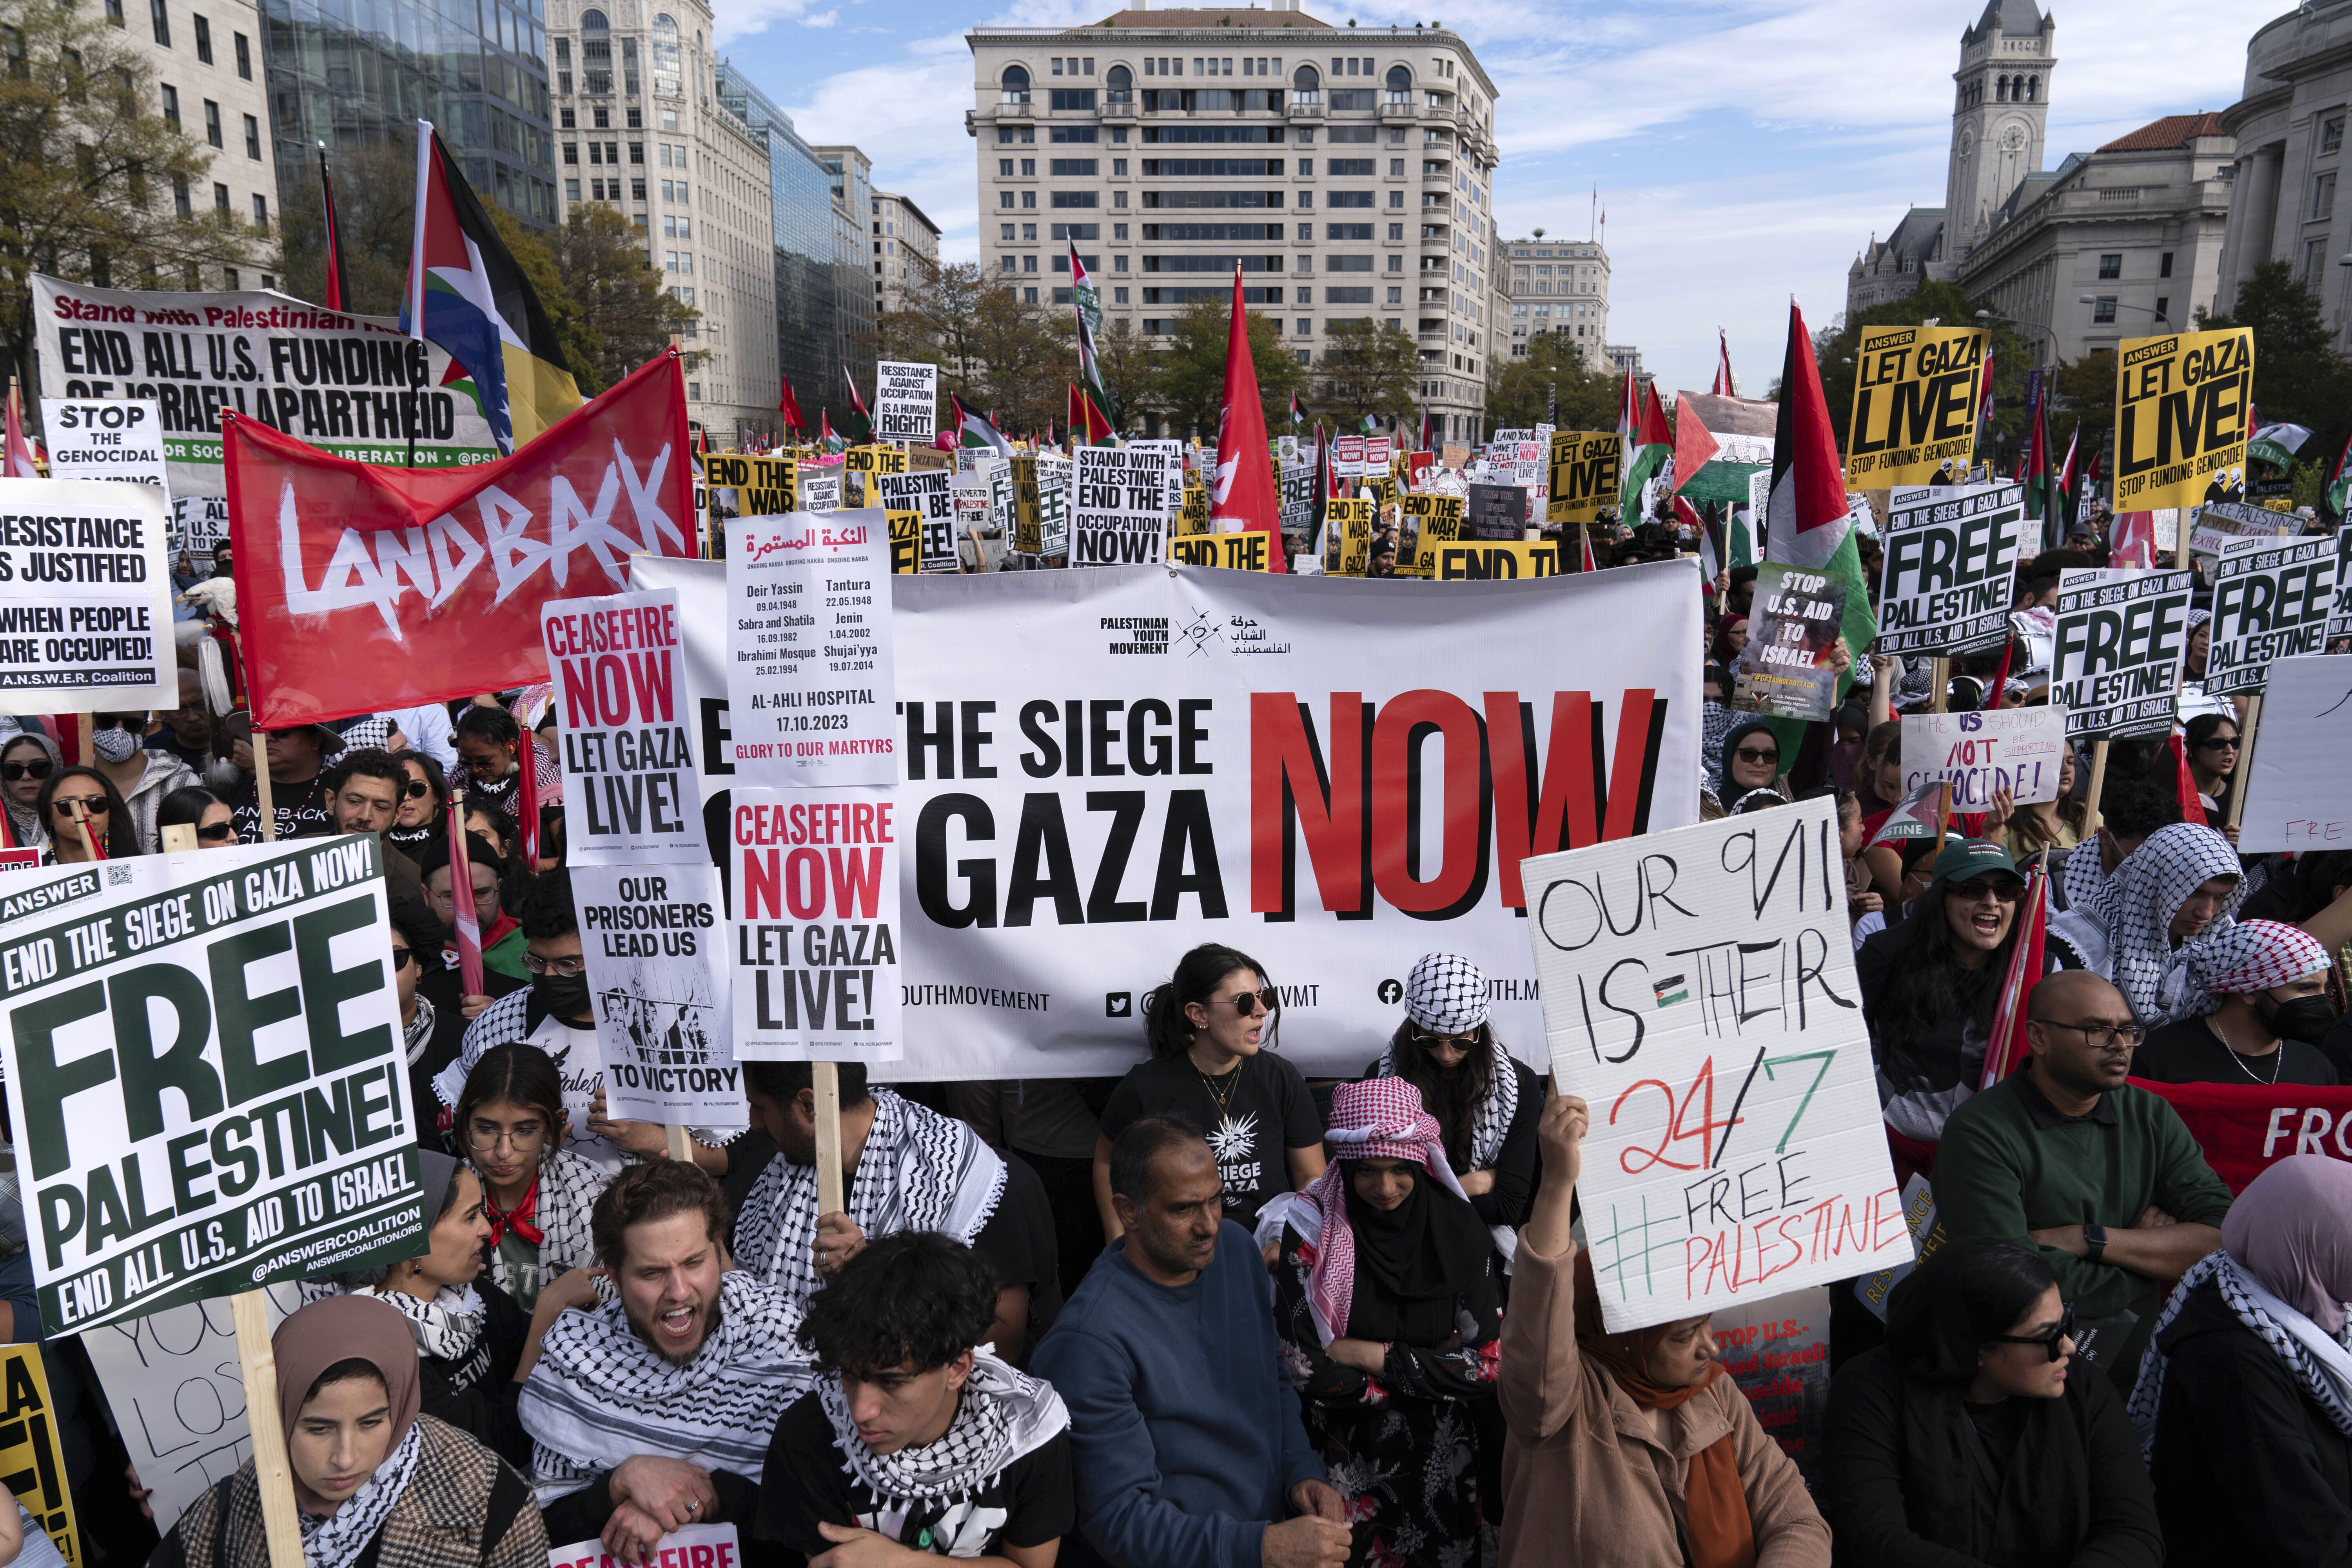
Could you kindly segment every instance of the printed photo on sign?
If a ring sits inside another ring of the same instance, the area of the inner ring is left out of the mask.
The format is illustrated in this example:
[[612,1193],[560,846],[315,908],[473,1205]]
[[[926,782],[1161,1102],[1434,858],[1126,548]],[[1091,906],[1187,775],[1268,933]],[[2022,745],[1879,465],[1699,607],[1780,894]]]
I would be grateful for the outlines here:
[[558,711],[562,764],[567,784],[568,860],[574,868],[645,854],[663,860],[707,858],[690,716],[682,684],[683,647],[674,591],[549,601],[541,607],[541,631]]
[[579,866],[572,872],[573,891],[603,1066],[607,1115],[615,1119],[718,1128],[747,1126],[747,1113],[732,1051],[724,901],[715,867],[706,858],[696,864]]
[[1516,484],[1473,484],[1468,487],[1463,536],[1468,540],[1522,542],[1528,523],[1528,492]]
[[728,679],[734,764],[740,782],[757,788],[896,783],[899,770],[896,753],[889,551],[885,514],[862,510],[738,520],[729,527],[727,571],[730,601]]
[[873,417],[873,435],[880,442],[900,441],[927,445],[935,437],[938,393],[938,365],[929,363],[882,361],[877,363],[877,389]]
[[51,478],[104,479],[147,483],[169,489],[159,403],[152,399],[62,399],[42,398],[43,436],[47,448]]
[[1919,485],[1952,486],[1964,482],[1970,468],[1989,331],[1979,328],[1903,326],[1863,329],[1855,353],[1855,387],[1848,434],[1846,483],[1856,489]]
[[2275,659],[2324,652],[2326,626],[2340,585],[2338,556],[2333,540],[2317,537],[2294,540],[2247,538],[2233,541],[2222,549],[2215,563],[2205,692],[2213,697],[2262,691]]
[[47,1330],[62,1334],[271,1281],[367,1266],[418,1252],[427,1222],[416,1182],[414,1122],[377,837],[363,835],[65,868],[8,881],[0,901],[0,994],[14,1026],[1,1040],[34,1278]]
[[2055,625],[2050,704],[2066,710],[2068,738],[2116,738],[2168,732],[2175,719],[2189,634],[2188,618],[2193,595],[2193,574],[2169,571],[2071,569],[2062,574]]
[[1603,1320],[1612,1334],[1721,1310],[1910,1259],[1912,1247],[1886,1146],[1847,917],[1834,802],[1818,797],[1784,809],[1528,859],[1521,868],[1550,1059],[1559,1093],[1581,1095],[1591,1108],[1579,1191]]
[[2346,785],[2346,759],[2352,756],[2352,654],[2300,656],[2281,660],[2272,668],[2255,747],[2238,844],[2246,852],[2295,851],[2305,852],[2352,849],[2352,790]]
[[1902,716],[1903,792],[1906,797],[1927,784],[1948,784],[1951,786],[1950,811],[1976,813],[1992,810],[2003,791],[2019,805],[2058,800],[2065,754],[2064,713],[2048,706],[1973,712],[1906,714]]
[[1156,563],[1160,560],[1174,498],[1167,456],[1146,448],[1080,447],[1076,456],[1071,566],[1085,567]]
[[152,487],[98,481],[0,479],[0,713],[20,714],[167,708],[178,702],[166,545],[170,527],[163,492]]
[[2028,531],[2023,519],[2023,487],[2018,483],[1961,488],[1897,488],[1890,496],[1879,614],[1880,652],[1947,657],[2001,647],[2008,636],[2021,539]]
[[892,790],[763,791],[737,789],[729,813],[735,950],[732,984],[737,1059],[896,1062],[905,1054],[900,1026],[898,804]]
[[1838,674],[1827,661],[1842,630],[1847,580],[1839,575],[1769,562],[1759,568],[1755,585],[1747,647],[1734,672],[1733,709],[1774,717],[1826,721],[1835,706]]
[[2242,500],[2256,344],[2251,328],[2230,329],[2125,340],[2118,344],[2112,506],[2117,513]]

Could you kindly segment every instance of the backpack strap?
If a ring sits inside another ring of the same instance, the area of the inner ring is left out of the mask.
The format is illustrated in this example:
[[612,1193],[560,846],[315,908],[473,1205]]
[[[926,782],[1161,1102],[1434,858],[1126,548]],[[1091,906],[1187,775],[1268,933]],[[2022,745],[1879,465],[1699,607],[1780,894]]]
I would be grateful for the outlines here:
[[533,1490],[510,1464],[498,1458],[496,1478],[487,1500],[480,1551],[480,1563],[488,1564],[523,1507],[533,1500]]

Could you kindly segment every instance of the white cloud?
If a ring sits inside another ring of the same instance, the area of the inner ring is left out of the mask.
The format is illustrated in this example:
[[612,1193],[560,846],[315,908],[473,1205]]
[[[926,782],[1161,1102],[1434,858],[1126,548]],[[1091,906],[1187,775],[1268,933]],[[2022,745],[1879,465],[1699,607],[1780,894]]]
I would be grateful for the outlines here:
[[814,16],[804,16],[802,20],[803,26],[813,28],[824,28],[833,26],[838,19],[838,9],[832,9]]

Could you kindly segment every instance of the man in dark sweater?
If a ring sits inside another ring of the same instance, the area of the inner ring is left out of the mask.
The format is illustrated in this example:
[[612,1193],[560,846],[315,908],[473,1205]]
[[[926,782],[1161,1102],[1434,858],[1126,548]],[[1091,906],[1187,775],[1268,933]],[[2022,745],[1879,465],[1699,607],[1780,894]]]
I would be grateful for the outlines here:
[[1948,1120],[1932,1177],[1940,1219],[1950,1234],[1983,1236],[2038,1247],[2055,1270],[2062,1293],[2082,1322],[2080,1352],[2129,1392],[2166,1284],[2222,1244],[2219,1227],[2231,1199],[2178,1114],[2159,1097],[2126,1083],[2141,1030],[2122,994],[2107,981],[2085,971],[2064,971],[2039,981],[2029,998],[2030,1068],[1959,1105]]
[[1328,1484],[1303,1427],[1297,1396],[1279,1365],[1271,1281],[1248,1232],[1222,1219],[1220,1174],[1209,1147],[1195,1130],[1172,1118],[1148,1117],[1129,1125],[1113,1146],[1110,1173],[1114,1205],[1126,1235],[1108,1247],[1036,1351],[1032,1366],[1060,1393],[1070,1412],[1080,1522],[1088,1540],[1119,1568],[1339,1568],[1351,1543],[1340,1495]]

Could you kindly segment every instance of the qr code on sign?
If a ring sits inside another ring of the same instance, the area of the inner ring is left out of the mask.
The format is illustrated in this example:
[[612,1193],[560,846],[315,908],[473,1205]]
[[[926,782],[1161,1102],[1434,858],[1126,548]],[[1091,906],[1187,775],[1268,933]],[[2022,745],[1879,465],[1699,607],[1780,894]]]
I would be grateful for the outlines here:
[[110,888],[130,887],[135,880],[135,868],[128,864],[109,864],[105,867],[107,884]]

